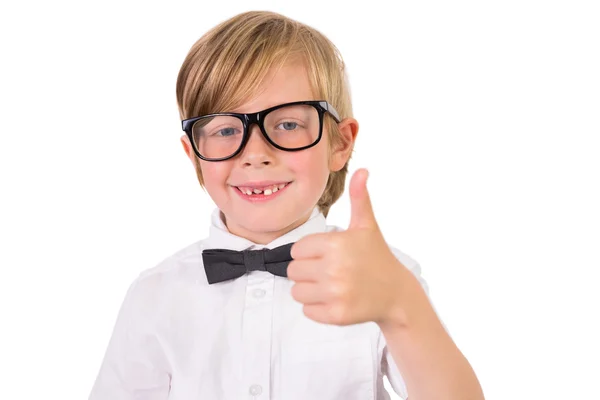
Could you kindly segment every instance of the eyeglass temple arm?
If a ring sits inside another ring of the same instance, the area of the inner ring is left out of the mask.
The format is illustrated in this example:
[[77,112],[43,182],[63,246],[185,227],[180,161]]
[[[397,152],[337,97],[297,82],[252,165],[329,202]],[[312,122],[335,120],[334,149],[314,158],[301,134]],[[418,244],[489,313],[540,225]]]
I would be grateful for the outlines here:
[[337,123],[339,123],[341,122],[340,117],[337,111],[332,105],[327,102],[321,102],[321,105],[333,116]]

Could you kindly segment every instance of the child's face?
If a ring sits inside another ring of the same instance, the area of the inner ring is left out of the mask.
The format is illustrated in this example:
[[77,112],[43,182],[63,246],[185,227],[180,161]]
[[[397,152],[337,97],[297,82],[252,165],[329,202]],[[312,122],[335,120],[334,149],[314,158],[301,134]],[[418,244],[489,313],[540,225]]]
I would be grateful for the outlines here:
[[[225,216],[227,226],[230,232],[258,243],[267,243],[305,222],[324,191],[330,171],[341,169],[348,159],[358,126],[355,120],[349,118],[339,124],[347,143],[330,152],[330,139],[324,123],[322,138],[318,144],[305,150],[290,152],[277,149],[267,142],[257,125],[251,125],[249,139],[243,151],[232,159],[217,162],[199,161],[206,190]],[[248,113],[260,111],[273,106],[294,101],[317,100],[313,94],[305,67],[300,63],[285,65],[275,73],[268,76],[257,97],[231,112]],[[239,188],[266,184],[287,186],[269,195],[262,195],[255,198],[242,193]],[[188,157],[194,162],[195,156],[187,136],[183,135],[181,139]],[[326,114],[323,119],[332,117]]]

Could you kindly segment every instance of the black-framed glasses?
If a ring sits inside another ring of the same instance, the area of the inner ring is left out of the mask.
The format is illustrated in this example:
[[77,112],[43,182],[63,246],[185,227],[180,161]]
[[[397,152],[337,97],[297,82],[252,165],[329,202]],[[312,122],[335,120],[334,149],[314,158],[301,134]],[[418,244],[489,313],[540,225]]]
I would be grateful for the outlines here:
[[251,124],[257,124],[266,140],[277,149],[288,151],[297,151],[309,148],[316,145],[322,137],[324,114],[329,113],[338,124],[341,120],[335,108],[325,101],[299,101],[279,105],[254,113],[247,114],[241,113],[218,113],[205,115],[188,119],[182,121],[182,128],[189,138],[195,153],[200,158],[207,161],[223,161],[234,157],[240,153],[249,139]]

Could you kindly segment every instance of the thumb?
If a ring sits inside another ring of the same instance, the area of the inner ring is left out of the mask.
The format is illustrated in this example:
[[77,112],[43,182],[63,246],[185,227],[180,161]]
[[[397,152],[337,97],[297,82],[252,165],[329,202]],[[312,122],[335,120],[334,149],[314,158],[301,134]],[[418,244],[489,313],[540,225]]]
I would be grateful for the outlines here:
[[366,185],[367,179],[369,174],[367,170],[363,168],[356,171],[351,178],[349,190],[351,206],[351,217],[349,229],[364,228],[370,228],[377,227],[377,225]]

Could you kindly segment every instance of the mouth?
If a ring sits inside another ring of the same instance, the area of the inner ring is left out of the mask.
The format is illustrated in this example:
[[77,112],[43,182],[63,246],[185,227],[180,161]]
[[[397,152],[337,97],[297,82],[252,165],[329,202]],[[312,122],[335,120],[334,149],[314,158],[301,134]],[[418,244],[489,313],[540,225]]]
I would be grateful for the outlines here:
[[248,200],[258,201],[259,200],[268,200],[275,197],[286,189],[292,182],[291,181],[287,182],[277,182],[265,184],[248,184],[237,186],[232,186],[242,197]]

